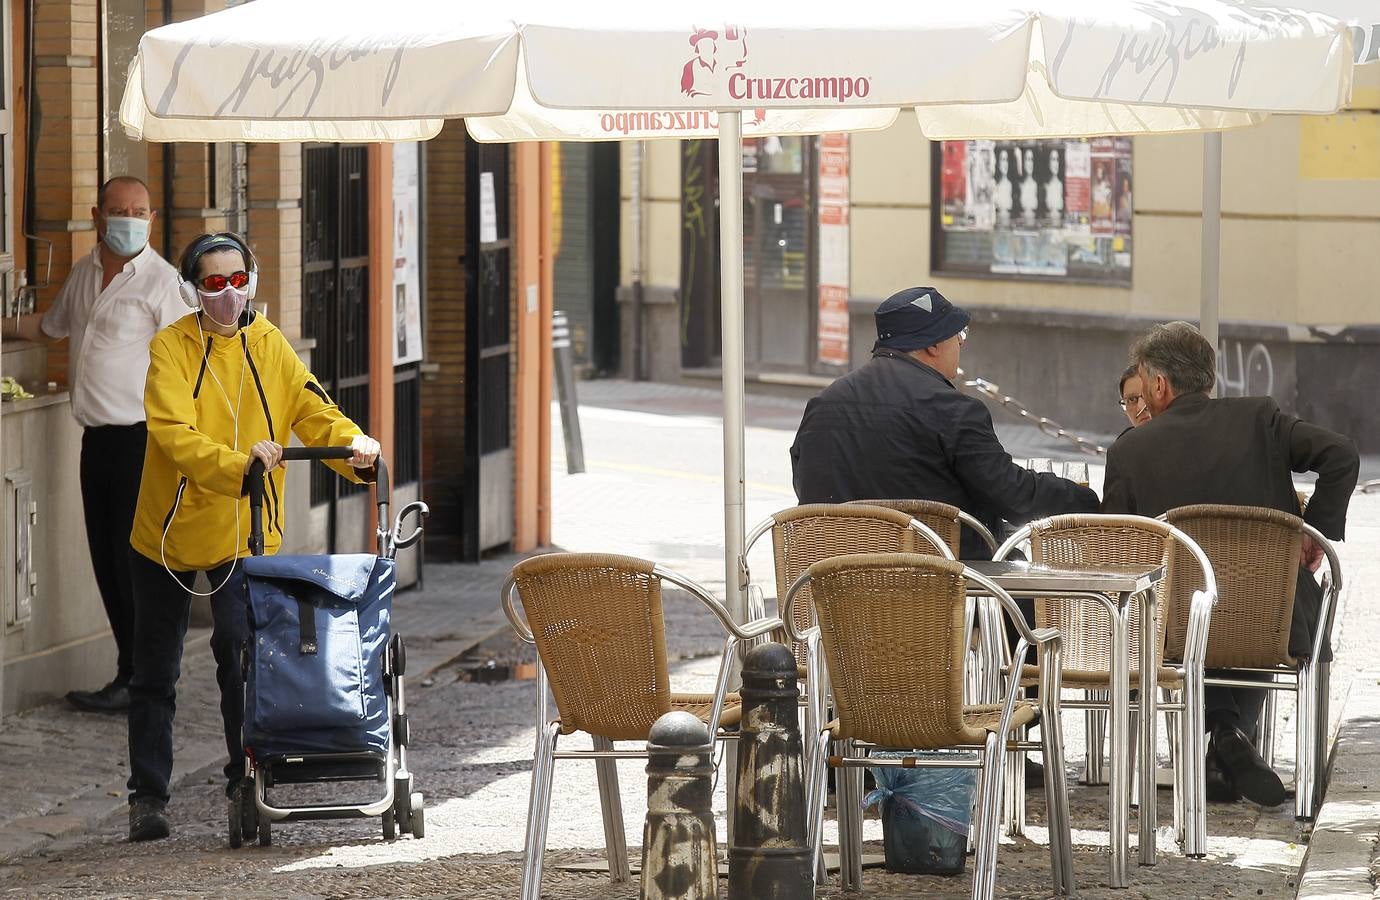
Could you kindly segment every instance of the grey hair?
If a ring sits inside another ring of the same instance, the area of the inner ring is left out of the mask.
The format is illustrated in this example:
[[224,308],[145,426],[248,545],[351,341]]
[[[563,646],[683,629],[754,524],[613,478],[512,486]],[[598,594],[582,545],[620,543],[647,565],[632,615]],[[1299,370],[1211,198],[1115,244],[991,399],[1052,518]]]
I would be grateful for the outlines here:
[[1176,395],[1210,392],[1216,381],[1216,352],[1195,326],[1187,322],[1176,321],[1152,327],[1150,331],[1135,342],[1131,349],[1131,364],[1145,368],[1148,373],[1165,377]]

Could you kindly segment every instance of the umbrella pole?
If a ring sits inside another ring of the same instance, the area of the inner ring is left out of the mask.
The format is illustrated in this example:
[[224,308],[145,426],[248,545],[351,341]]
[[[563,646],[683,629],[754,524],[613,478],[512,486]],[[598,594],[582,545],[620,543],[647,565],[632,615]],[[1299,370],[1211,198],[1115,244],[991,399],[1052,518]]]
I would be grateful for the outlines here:
[[[1201,300],[1200,331],[1215,351],[1219,345],[1219,299],[1220,277],[1222,140],[1222,132],[1208,132],[1204,136],[1202,234],[1202,253],[1200,295]],[[1210,396],[1216,396],[1216,385],[1214,385]]]
[[745,373],[743,323],[743,209],[741,155],[741,111],[719,111],[718,117],[719,205],[721,280],[721,351],[723,419],[725,558],[725,602],[735,620],[741,623],[747,620],[744,551],[745,528],[744,445]]

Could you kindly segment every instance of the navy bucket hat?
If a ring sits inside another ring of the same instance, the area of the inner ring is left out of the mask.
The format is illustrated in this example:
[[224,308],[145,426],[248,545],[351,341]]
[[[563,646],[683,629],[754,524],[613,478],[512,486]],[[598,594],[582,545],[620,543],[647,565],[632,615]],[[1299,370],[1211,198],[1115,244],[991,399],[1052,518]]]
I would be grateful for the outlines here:
[[954,336],[968,326],[971,316],[963,309],[952,304],[934,287],[913,287],[898,292],[879,305],[874,314],[878,337],[873,350],[887,348],[902,351],[910,351],[936,345]]

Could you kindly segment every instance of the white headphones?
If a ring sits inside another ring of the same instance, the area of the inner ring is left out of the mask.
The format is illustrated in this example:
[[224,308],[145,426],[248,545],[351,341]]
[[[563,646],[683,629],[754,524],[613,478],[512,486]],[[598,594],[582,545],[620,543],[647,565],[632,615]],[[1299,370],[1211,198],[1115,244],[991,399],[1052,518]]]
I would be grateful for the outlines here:
[[258,278],[257,260],[245,241],[233,232],[200,235],[184,252],[179,269],[179,293],[188,307],[194,310],[200,309],[201,302],[197,286],[196,274],[200,259],[207,253],[225,249],[233,249],[240,252],[248,268],[247,299],[252,300],[256,293]]

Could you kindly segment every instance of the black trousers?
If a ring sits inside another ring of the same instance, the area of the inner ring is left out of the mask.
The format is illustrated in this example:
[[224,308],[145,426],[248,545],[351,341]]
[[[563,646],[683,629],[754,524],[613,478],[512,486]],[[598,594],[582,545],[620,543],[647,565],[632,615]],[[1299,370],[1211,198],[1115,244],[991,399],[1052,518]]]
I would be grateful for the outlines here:
[[[128,736],[131,774],[129,778],[130,801],[150,799],[166,804],[173,762],[173,727],[176,705],[176,689],[192,597],[188,592],[196,573],[175,571],[176,581],[158,562],[130,549],[128,559],[137,598]],[[227,793],[244,772],[244,753],[241,735],[243,716],[243,683],[240,664],[240,648],[248,636],[248,616],[244,588],[238,565],[229,581],[230,563],[206,572],[213,588],[226,584],[212,596],[213,630],[211,638],[228,759],[225,769]]]
[[[1219,725],[1234,725],[1253,737],[1265,699],[1265,689],[1209,686],[1204,689],[1205,722],[1209,728]],[[1296,590],[1289,642],[1289,654],[1296,658],[1311,656],[1313,638],[1321,611],[1322,591],[1312,574],[1300,567],[1297,577]],[[1205,673],[1210,677],[1216,675],[1243,680],[1269,680],[1269,676],[1261,674],[1209,671]],[[1322,659],[1326,662],[1332,659],[1331,646],[1323,646]]]
[[86,427],[83,434],[80,458],[80,483],[89,551],[96,582],[116,644],[118,657],[115,682],[127,684],[132,674],[132,650],[135,614],[134,597],[128,563],[129,542],[139,491],[147,437],[146,426],[142,422],[131,425]]

